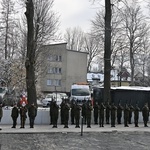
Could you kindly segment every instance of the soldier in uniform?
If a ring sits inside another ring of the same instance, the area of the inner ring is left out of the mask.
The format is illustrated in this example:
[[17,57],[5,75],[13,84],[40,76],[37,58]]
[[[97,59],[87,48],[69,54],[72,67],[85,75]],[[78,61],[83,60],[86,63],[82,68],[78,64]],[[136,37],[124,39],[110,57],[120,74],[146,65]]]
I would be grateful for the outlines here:
[[64,124],[64,117],[65,119],[64,113],[65,103],[65,99],[62,99],[62,102],[60,106],[60,110],[61,120],[61,124]]
[[117,109],[117,123],[120,124],[121,124],[122,112],[123,108],[119,102]]
[[[0,105],[0,123],[1,121],[2,116],[3,118],[3,111],[2,106],[3,106],[1,102]],[[1,127],[0,130],[2,130]]]
[[71,124],[73,125],[74,124],[75,114],[75,102],[74,98],[71,102],[71,107],[70,105],[71,111]]
[[25,123],[27,116],[26,114],[27,112],[26,104],[23,102],[21,107],[20,108],[20,115],[21,123],[21,127],[19,128],[25,128]]
[[86,116],[86,112],[87,106],[86,100],[83,100],[82,108],[82,112],[83,120],[84,124],[86,124],[86,118],[87,120]]
[[69,117],[69,113],[70,107],[67,101],[68,100],[65,100],[64,111],[64,128],[69,128],[68,125]]
[[87,103],[86,114],[87,124],[87,128],[91,128],[91,112],[93,108],[92,109],[91,101],[89,99]]
[[51,118],[53,118],[52,122],[53,124],[53,128],[57,128],[57,124],[59,111],[59,107],[56,102],[55,100],[53,103],[53,107],[52,105],[53,109],[52,107],[53,113],[53,117]]
[[149,118],[149,111],[148,104],[146,102],[144,106],[142,109],[142,113],[144,124],[145,127],[148,127],[147,123]]
[[12,128],[16,128],[17,120],[17,119],[19,115],[19,111],[17,107],[17,104],[14,104],[13,109],[12,107],[11,115],[13,122],[13,124]]
[[129,106],[128,106],[130,110],[129,109],[129,114],[128,123],[131,124],[133,123],[131,121],[132,117],[132,113],[134,109],[134,108],[130,103]]
[[137,103],[134,109],[134,119],[135,127],[139,127],[138,124],[139,115],[140,107],[139,109],[138,105]]
[[28,113],[30,125],[30,128],[34,128],[34,121],[37,114],[37,108],[34,104],[33,102],[29,107],[28,109]]
[[94,123],[97,124],[98,124],[98,113],[99,107],[98,102],[95,102],[93,109],[94,107]]
[[108,100],[105,107],[106,107],[106,116],[105,114],[106,118],[106,124],[109,124],[110,113],[111,105],[110,107]]
[[79,124],[80,116],[81,107],[78,103],[78,100],[77,103],[75,105],[75,120],[76,124],[75,128],[80,128]]
[[127,104],[125,104],[124,111],[124,125],[125,127],[129,127],[128,124],[129,116],[129,112],[130,110]]
[[111,127],[115,127],[116,113],[117,107],[113,104],[115,103],[112,103],[111,108]]
[[99,125],[100,127],[104,127],[104,111],[106,108],[103,103],[101,103],[99,109]]

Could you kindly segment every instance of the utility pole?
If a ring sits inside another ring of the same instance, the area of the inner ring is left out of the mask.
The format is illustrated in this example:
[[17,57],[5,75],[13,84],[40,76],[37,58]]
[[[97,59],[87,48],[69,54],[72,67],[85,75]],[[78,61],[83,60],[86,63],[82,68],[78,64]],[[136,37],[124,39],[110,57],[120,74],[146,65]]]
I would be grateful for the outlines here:
[[112,0],[105,0],[105,36],[104,51],[104,102],[108,102],[107,101],[111,102],[110,89],[110,80],[111,64],[111,60],[110,62],[111,58],[111,3],[110,1]]

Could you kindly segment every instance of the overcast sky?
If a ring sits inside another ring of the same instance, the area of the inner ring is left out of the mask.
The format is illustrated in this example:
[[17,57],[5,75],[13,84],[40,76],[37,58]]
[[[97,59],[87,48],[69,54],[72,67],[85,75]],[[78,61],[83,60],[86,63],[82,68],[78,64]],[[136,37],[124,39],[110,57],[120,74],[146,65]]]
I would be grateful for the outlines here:
[[91,24],[90,20],[95,16],[96,12],[98,9],[98,7],[88,0],[55,0],[54,3],[54,8],[53,6],[54,11],[59,13],[60,17],[60,28],[62,32],[65,32],[66,28],[73,27],[75,27],[80,26],[84,31],[88,31],[90,28],[90,24]]
[[[96,17],[95,16],[95,15],[98,10],[100,6],[96,3],[94,4],[93,5],[92,0],[54,0],[54,8],[53,6],[54,11],[58,13],[60,16],[60,29],[62,33],[64,33],[66,29],[66,28],[75,27],[79,26],[80,27],[86,32],[86,31],[89,32],[91,25],[91,24],[90,20]],[[144,2],[144,0],[138,0],[143,3],[141,4],[140,2],[141,7],[145,7]],[[99,0],[101,4],[102,2],[104,6],[104,0]]]

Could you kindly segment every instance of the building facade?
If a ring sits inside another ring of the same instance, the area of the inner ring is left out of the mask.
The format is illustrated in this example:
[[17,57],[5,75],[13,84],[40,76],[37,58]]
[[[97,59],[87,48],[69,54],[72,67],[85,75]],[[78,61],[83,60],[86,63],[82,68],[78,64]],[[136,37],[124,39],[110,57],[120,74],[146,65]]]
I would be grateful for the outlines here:
[[87,71],[87,53],[83,52],[75,51],[66,49],[66,44],[68,43],[58,43],[60,44],[56,44],[46,45],[42,46],[39,59],[41,63],[40,66],[40,70],[38,74],[37,86],[38,90],[42,92],[43,93],[48,93],[56,91],[59,92],[70,92],[71,85],[74,83],[79,82],[86,82],[87,78],[86,79]]

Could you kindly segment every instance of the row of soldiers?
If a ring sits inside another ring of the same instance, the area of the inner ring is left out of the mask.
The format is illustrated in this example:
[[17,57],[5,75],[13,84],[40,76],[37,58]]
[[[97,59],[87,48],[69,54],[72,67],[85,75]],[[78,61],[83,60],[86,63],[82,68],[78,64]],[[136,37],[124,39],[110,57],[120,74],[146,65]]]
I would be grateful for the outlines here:
[[98,115],[99,117],[99,123],[100,127],[104,127],[104,115],[106,118],[106,124],[109,124],[109,120],[111,123],[111,127],[115,127],[116,118],[118,124],[121,124],[122,114],[123,112],[124,116],[124,125],[125,127],[129,127],[128,123],[129,124],[131,124],[132,116],[133,113],[134,115],[134,121],[135,127],[138,127],[139,113],[139,112],[142,111],[143,120],[144,122],[144,126],[147,127],[148,127],[147,125],[149,117],[149,110],[147,102],[142,109],[142,110],[138,107],[138,104],[134,105],[136,106],[134,107],[130,104],[125,104],[124,108],[119,102],[118,106],[115,106],[115,105],[113,102],[112,105],[109,105],[108,101],[106,105],[105,106],[102,102],[99,106],[97,102],[96,102],[94,106],[94,120],[95,124],[98,124]]
[[[99,125],[100,127],[104,127],[104,117],[106,117],[106,124],[107,124],[111,123],[111,127],[115,127],[116,117],[117,119],[117,123],[120,124],[121,124],[122,115],[122,111],[124,114],[124,126],[128,128],[128,124],[131,124],[132,114],[134,111],[134,119],[135,127],[139,127],[138,126],[139,115],[140,109],[136,103],[136,106],[134,107],[130,104],[131,105],[125,104],[124,108],[119,102],[118,106],[115,106],[115,104],[113,102],[110,106],[108,102],[105,106],[102,102],[100,105],[96,102],[95,102],[94,106],[92,106],[91,101],[83,101],[83,104],[81,105],[78,104],[78,101],[72,100],[70,105],[67,101],[68,100],[63,100],[60,106],[61,124],[64,124],[64,128],[68,128],[69,115],[69,111],[70,111],[71,123],[77,125],[74,127],[79,128],[80,126],[79,127],[80,116],[84,117],[83,118],[83,123],[86,124],[87,124],[87,128],[91,128],[91,119],[92,111],[93,109],[94,119],[94,123],[97,124],[98,124],[98,118],[99,120]],[[57,128],[57,122],[59,114],[59,106],[55,103],[57,102],[53,100],[50,105],[50,124],[53,124],[53,128]],[[145,128],[146,126],[147,128],[147,124],[149,116],[149,109],[147,103],[146,103],[142,109],[143,119]],[[81,115],[80,113],[81,111]]]
[[[17,104],[14,104],[14,105],[11,112],[11,116],[13,121],[13,125],[12,128],[16,128],[17,122],[17,120],[20,114],[20,126],[21,124],[20,128],[25,128],[25,124],[27,116],[27,111],[28,113],[30,125],[30,128],[34,128],[34,121],[37,114],[37,109],[35,105],[33,104],[35,103],[33,103],[27,107],[25,103],[23,101],[22,106],[21,104],[18,108]],[[3,105],[1,103],[0,106],[0,120],[1,122],[1,118],[3,117],[3,108],[2,110]],[[1,127],[0,129],[1,131]]]

